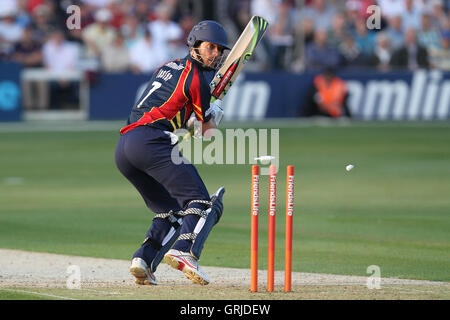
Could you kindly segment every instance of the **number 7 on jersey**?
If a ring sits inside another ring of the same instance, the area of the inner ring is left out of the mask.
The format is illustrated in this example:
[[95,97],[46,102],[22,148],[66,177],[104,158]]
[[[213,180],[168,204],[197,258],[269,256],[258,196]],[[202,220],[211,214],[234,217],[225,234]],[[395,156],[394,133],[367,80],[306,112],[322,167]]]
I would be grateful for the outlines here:
[[140,108],[143,102],[156,90],[161,87],[162,84],[160,82],[156,81],[155,80],[152,84],[152,88],[149,91],[141,101],[138,105],[137,108]]

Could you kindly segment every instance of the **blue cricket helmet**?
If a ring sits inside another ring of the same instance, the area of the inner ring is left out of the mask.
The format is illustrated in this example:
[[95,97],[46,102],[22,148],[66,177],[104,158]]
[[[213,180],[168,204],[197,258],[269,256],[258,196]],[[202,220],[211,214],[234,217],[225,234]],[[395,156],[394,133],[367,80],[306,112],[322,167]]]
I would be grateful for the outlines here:
[[199,41],[204,41],[214,43],[224,47],[224,48],[229,49],[228,43],[227,34],[225,30],[222,25],[215,21],[211,20],[206,20],[200,22],[193,27],[187,39],[187,45],[192,48]]

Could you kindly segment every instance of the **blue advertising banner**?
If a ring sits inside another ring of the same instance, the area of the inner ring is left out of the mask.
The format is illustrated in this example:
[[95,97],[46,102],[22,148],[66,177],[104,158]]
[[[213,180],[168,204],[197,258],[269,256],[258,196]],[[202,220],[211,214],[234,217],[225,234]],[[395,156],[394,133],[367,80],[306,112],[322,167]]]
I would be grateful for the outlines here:
[[450,120],[450,73],[445,73],[436,70],[432,71],[419,70],[413,73],[406,72],[402,73],[372,74],[343,74],[342,78],[346,80],[348,84],[350,97],[349,105],[352,112],[356,118],[364,120]]
[[[420,70],[413,73],[409,72],[393,72],[385,73],[363,72],[350,72],[338,74],[347,81],[349,92],[349,107],[354,118],[362,120],[450,120],[450,74],[434,70],[430,71]],[[254,73],[248,72],[240,75],[227,95],[224,99],[224,120],[260,120],[266,118],[291,118],[301,115],[308,92],[311,88],[315,74],[311,73],[295,74],[283,72],[273,73]],[[126,119],[130,109],[144,88],[151,75],[120,74],[116,75],[102,73],[97,84],[90,89],[90,119]]]
[[127,118],[135,100],[138,91],[141,85],[146,83],[149,79],[151,75],[136,75],[129,73],[124,74],[100,74],[95,83],[90,87],[89,104],[89,120],[118,120]]
[[21,67],[19,64],[13,63],[0,62],[0,122],[7,121],[22,121],[22,116],[21,97],[20,82]]

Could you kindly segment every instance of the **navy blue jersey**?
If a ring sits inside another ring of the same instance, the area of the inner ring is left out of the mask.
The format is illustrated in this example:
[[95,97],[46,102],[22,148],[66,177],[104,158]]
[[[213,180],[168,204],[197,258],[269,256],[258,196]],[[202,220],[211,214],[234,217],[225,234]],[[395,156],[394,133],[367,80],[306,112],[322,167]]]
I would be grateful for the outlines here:
[[205,112],[209,109],[211,97],[209,85],[209,80],[212,79],[213,73],[207,72],[193,59],[189,55],[183,59],[178,59],[167,63],[155,71],[152,76],[147,87],[140,98],[132,109],[126,126],[119,131],[123,134],[139,126],[145,125],[172,132],[179,128],[184,127],[193,111],[197,119],[202,122],[209,122],[211,115],[206,116]]

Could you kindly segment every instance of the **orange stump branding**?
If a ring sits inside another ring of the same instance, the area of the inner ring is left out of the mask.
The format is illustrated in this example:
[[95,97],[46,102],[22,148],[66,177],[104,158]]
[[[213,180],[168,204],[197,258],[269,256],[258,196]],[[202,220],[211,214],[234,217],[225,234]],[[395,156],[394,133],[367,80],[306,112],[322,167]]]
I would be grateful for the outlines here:
[[268,270],[267,291],[272,292],[274,288],[274,275],[275,267],[274,263],[275,259],[275,237],[276,203],[276,168],[273,164],[269,168],[269,213],[268,246]]
[[[259,198],[260,170],[258,165],[253,165],[251,181],[252,186],[251,191],[251,281],[250,287],[251,292],[258,292],[258,229],[259,207]],[[267,279],[267,292],[274,292],[275,261],[275,234],[276,212],[276,198],[277,168],[274,164],[269,167],[269,186],[268,229],[268,256]],[[286,193],[286,221],[285,244],[285,281],[284,292],[291,292],[292,253],[292,237],[293,221],[294,199],[294,167],[290,164],[287,168]]]
[[294,167],[290,165],[287,168],[287,175],[286,198],[286,222],[285,245],[285,286],[284,291],[286,292],[291,291],[291,283],[292,261],[292,228],[293,218],[294,196]]
[[252,165],[252,190],[251,221],[251,292],[257,292],[258,282],[257,276],[258,274],[258,225],[259,203],[259,167],[256,165]]

